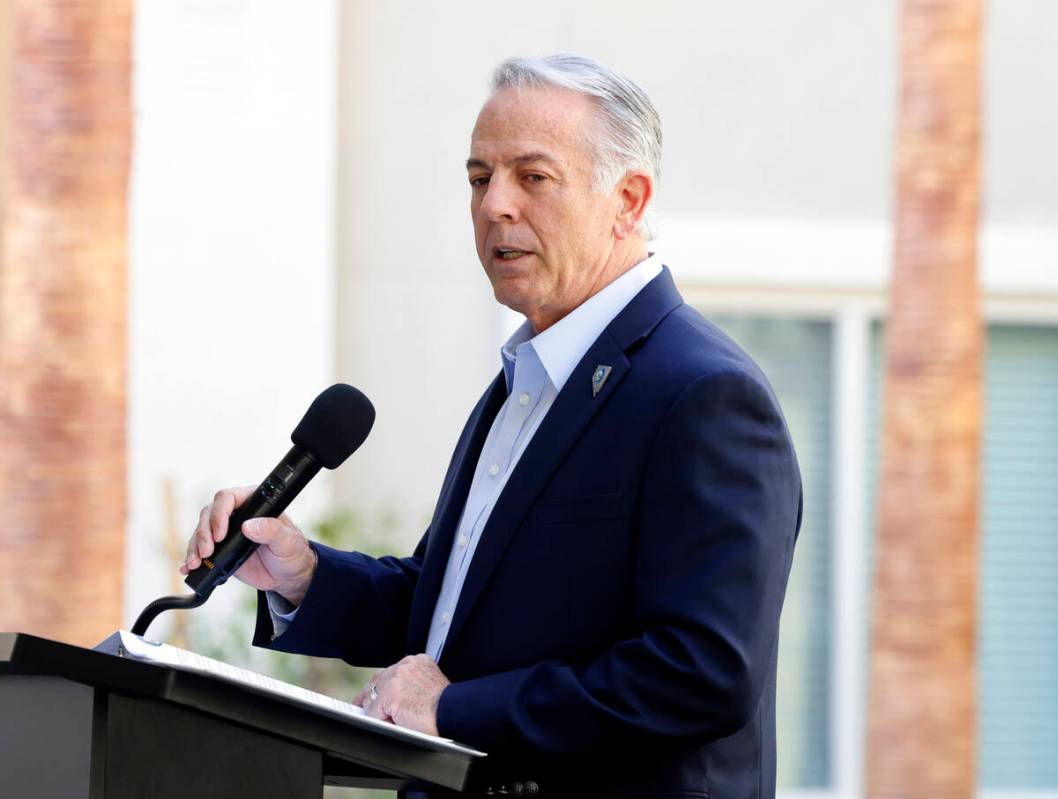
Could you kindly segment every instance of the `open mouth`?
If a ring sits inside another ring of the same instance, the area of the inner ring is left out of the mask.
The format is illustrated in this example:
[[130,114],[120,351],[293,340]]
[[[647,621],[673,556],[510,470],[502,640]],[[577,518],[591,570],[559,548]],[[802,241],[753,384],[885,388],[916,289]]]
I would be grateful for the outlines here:
[[508,261],[517,259],[530,254],[528,251],[500,247],[496,247],[493,252],[494,257]]

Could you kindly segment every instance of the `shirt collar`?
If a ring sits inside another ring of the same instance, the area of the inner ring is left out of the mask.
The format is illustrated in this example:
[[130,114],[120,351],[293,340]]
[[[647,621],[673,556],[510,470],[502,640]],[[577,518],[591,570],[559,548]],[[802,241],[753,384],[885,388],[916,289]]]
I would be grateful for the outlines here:
[[501,359],[509,392],[513,383],[513,377],[518,351],[524,345],[532,346],[555,388],[560,391],[576,366],[590,347],[608,325],[648,283],[660,274],[662,265],[659,255],[651,254],[648,258],[630,269],[543,332],[536,336],[528,319],[514,332],[501,349]]

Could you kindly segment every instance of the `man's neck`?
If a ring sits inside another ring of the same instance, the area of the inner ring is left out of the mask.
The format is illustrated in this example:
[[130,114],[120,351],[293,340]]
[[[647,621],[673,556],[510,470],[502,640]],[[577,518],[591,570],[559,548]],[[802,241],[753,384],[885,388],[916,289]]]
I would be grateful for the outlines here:
[[581,299],[581,303],[593,296],[629,270],[649,257],[647,242],[639,235],[617,241],[606,266],[600,272],[587,295]]
[[538,315],[527,315],[535,334],[539,334],[591,298],[638,264],[650,257],[645,239],[638,235],[631,238],[617,241],[606,263],[576,303],[567,308]]

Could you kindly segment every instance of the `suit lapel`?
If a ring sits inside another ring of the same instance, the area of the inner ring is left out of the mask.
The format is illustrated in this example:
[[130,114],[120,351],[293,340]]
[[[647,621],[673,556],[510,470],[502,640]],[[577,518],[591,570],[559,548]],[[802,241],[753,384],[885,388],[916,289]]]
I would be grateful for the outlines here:
[[[683,302],[667,268],[639,293],[596,340],[571,374],[520,459],[492,510],[476,550],[460,595],[444,648],[450,646],[481,596],[516,531],[570,449],[630,371],[631,365],[625,353],[635,344],[647,336],[662,319]],[[599,366],[612,366],[597,392],[593,392],[593,378]]]
[[427,547],[414,596],[409,620],[408,641],[409,653],[424,651],[434,607],[443,581],[453,537],[466,501],[474,471],[485,440],[496,416],[507,395],[505,379],[501,371],[480,400],[472,413],[464,435],[455,453],[435,509],[427,542]]
[[[520,459],[491,512],[467,573],[441,656],[447,651],[484,591],[516,530],[574,443],[632,368],[625,353],[650,334],[660,321],[683,302],[666,267],[615,318],[584,355],[568,379]],[[443,579],[455,529],[469,493],[471,480],[487,434],[506,395],[502,373],[475,415],[475,430],[459,453],[458,473],[440,500],[435,518],[441,521],[434,527],[414,601],[409,638],[412,652],[423,652],[430,622]],[[600,364],[612,367],[597,395],[593,396],[593,375]]]
[[[462,588],[446,641],[446,649],[450,645],[481,595],[516,530],[576,439],[620,383],[629,370],[629,361],[605,332],[595,343],[572,373],[520,458],[491,512],[476,549]],[[600,363],[614,367],[598,396],[593,398],[591,380],[595,368]]]

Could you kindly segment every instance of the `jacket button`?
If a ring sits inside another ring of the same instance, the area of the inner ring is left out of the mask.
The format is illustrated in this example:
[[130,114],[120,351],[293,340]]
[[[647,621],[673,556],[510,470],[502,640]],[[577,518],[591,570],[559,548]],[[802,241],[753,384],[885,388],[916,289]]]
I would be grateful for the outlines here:
[[524,783],[524,797],[534,797],[540,794],[540,789],[538,784],[533,781],[528,781]]
[[524,794],[524,787],[522,783],[518,782],[513,782],[515,783],[511,783],[508,789],[510,795],[516,797],[522,797]]

